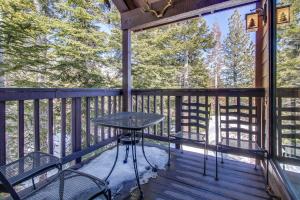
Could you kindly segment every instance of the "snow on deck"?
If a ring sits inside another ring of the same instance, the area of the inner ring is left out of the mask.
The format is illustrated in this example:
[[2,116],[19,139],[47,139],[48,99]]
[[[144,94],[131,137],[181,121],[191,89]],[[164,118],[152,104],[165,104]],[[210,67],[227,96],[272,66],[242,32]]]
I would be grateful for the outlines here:
[[[119,157],[113,172],[109,178],[109,186],[114,189],[119,188],[123,182],[128,181],[135,180],[135,175],[133,165],[131,147],[130,149],[127,163],[123,163],[125,156],[125,146],[121,145],[119,151]],[[81,171],[92,175],[97,177],[101,179],[105,179],[112,167],[115,159],[117,147],[113,148],[104,152],[96,158],[79,169]],[[145,152],[148,160],[152,165],[156,165],[160,169],[164,169],[167,164],[168,160],[168,153],[164,150],[155,147],[151,147],[145,146]],[[149,178],[153,177],[154,179],[157,175],[157,172],[152,172],[148,164],[143,156],[142,150],[141,146],[137,146],[137,155],[138,169],[140,177],[141,184],[148,182]]]

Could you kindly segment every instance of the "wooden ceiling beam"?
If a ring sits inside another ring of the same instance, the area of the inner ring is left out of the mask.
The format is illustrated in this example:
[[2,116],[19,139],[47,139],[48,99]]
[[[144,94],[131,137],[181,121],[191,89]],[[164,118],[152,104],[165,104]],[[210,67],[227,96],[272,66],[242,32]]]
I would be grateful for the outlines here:
[[143,8],[138,8],[121,13],[121,29],[130,29],[136,31],[150,28],[159,26],[170,23],[179,21],[197,16],[200,14],[205,14],[217,11],[231,8],[248,4],[257,2],[259,0],[174,0],[173,6],[168,9],[165,14],[162,18],[158,18],[149,12],[144,12]]
[[125,2],[123,1],[125,0],[112,0],[112,1],[116,7],[119,11],[121,13],[125,12],[129,10]]

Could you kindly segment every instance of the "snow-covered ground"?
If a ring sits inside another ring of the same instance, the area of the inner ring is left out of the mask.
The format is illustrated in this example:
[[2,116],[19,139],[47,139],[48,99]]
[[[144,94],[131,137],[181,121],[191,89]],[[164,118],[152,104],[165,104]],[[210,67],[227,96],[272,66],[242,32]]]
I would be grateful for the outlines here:
[[[122,183],[128,181],[135,180],[135,175],[133,165],[131,147],[130,149],[127,163],[123,163],[125,156],[125,146],[120,145],[119,154],[118,160],[113,172],[109,178],[109,184],[111,188],[116,189],[121,187]],[[81,171],[92,175],[102,179],[105,179],[113,165],[115,159],[116,151],[116,146],[115,148],[108,150],[104,152],[96,158],[79,169]],[[145,151],[147,158],[152,165],[156,165],[160,169],[165,169],[168,161],[168,153],[164,150],[154,147],[149,147],[145,146]],[[157,173],[152,171],[143,156],[141,146],[137,146],[137,157],[139,176],[140,174],[140,180],[142,184],[148,182],[149,178],[157,176]]]

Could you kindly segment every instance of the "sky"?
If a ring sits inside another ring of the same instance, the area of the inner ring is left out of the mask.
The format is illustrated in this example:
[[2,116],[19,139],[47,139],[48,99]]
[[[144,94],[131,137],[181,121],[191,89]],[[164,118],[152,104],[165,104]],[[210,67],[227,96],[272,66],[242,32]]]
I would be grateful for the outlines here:
[[[256,5],[254,4],[250,4],[252,5],[249,5],[237,8],[232,9],[214,13],[212,14],[203,16],[204,19],[206,20],[209,27],[212,28],[212,27],[214,23],[218,23],[222,32],[222,36],[221,40],[223,41],[228,33],[229,32],[228,25],[228,20],[233,13],[236,9],[240,12],[241,15],[243,20],[245,19],[245,15],[254,11],[250,11],[256,7]],[[256,33],[251,31],[250,36],[253,42],[255,42],[255,37]]]

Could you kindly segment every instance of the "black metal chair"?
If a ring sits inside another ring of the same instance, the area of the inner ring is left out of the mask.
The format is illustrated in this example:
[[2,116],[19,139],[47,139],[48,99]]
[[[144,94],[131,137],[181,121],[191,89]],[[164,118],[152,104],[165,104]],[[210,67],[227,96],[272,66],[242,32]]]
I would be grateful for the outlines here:
[[[104,195],[108,199],[112,198],[109,190],[105,182],[97,178],[84,173],[72,170],[65,170],[61,171],[61,166],[60,159],[52,155],[40,152],[33,152],[18,160],[6,165],[0,167],[0,179],[1,183],[0,186],[1,192],[9,193],[14,200],[27,199],[37,200],[44,199],[57,199],[61,200],[74,199],[91,199],[98,195]],[[29,189],[24,189],[27,191],[19,193],[13,187],[29,179],[35,180],[33,178],[54,168],[58,168],[59,172],[55,175],[48,179],[46,179],[37,189],[33,180],[33,191],[29,192]]]
[[197,102],[191,102],[190,96],[188,102],[181,102],[181,108],[180,112],[181,114],[180,119],[181,127],[181,131],[175,133],[170,135],[170,141],[178,145],[179,144],[182,150],[182,144],[189,144],[204,147],[204,168],[203,175],[206,175],[206,159],[208,159],[207,154],[208,135],[209,127],[210,114],[211,108],[211,104],[208,103],[208,99],[206,97],[204,103],[200,103],[197,96]]
[[[260,160],[267,159],[267,175],[266,179],[267,189],[269,186],[268,177],[269,173],[268,169],[269,165],[269,156],[268,152],[264,149],[259,146],[258,141],[258,132],[259,134],[258,125],[259,122],[258,117],[258,113],[257,106],[253,106],[251,101],[249,104],[251,105],[243,105],[238,101],[230,105],[228,101],[227,106],[219,105],[220,123],[220,131],[219,140],[217,144],[216,159],[216,175],[215,179],[218,180],[218,152],[221,152],[221,163],[224,164],[223,153],[230,153],[238,155],[246,155],[254,158]],[[255,168],[256,170],[256,163]]]
[[[33,187],[35,190],[35,186],[34,177],[35,177],[51,169],[56,168],[61,171],[61,166],[60,159],[52,155],[46,153],[38,152],[32,152],[21,158],[17,160],[6,165],[0,167],[0,173],[6,178],[10,185],[15,186],[25,181],[31,179],[32,181]],[[1,184],[0,182],[0,191],[5,192],[5,188],[3,182],[3,180]]]

